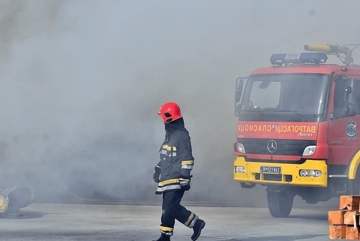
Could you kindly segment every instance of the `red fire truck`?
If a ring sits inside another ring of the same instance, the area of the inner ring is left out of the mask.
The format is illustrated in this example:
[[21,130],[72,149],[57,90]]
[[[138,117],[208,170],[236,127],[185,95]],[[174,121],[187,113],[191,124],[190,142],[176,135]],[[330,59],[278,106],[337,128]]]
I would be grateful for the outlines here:
[[[272,66],[256,69],[246,78],[240,78],[236,80],[235,103],[235,114],[238,118],[237,129],[237,140],[234,144],[233,152],[236,157],[234,163],[234,180],[239,181],[243,188],[251,188],[258,184],[266,186],[268,207],[271,215],[275,217],[285,217],[290,214],[295,196],[299,196],[308,203],[313,204],[343,195],[352,195],[359,194],[360,184],[360,171],[358,172],[360,160],[360,66],[354,65],[352,54],[353,50],[360,45],[344,45],[304,46],[305,52],[298,54],[273,54],[270,59]],[[328,55],[335,55],[341,60],[342,64],[327,64]]]

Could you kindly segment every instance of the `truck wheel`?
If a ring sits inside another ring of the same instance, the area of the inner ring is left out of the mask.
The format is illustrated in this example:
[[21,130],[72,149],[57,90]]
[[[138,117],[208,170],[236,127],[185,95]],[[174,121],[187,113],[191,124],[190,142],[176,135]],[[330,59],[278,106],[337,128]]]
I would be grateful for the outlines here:
[[293,204],[294,196],[285,191],[268,191],[267,194],[268,207],[271,215],[274,217],[288,217],[292,209]]

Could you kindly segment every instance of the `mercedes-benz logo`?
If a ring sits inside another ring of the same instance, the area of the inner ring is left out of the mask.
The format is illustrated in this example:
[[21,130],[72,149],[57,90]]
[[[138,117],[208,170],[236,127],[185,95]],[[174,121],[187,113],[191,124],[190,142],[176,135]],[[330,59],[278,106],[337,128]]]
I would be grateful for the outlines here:
[[274,153],[277,149],[277,144],[274,140],[270,140],[267,145],[267,148],[270,153]]

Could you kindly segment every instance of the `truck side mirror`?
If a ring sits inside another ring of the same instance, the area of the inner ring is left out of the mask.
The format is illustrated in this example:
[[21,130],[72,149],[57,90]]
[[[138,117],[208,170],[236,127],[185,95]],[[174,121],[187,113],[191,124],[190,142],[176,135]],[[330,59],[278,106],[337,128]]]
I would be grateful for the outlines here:
[[352,104],[348,104],[345,108],[344,106],[344,114],[347,116],[354,116],[356,112],[356,104],[350,103]]
[[236,81],[235,97],[235,105],[240,101],[242,93],[243,88],[244,80],[243,78],[238,78]]
[[353,93],[354,79],[348,79],[346,83],[347,83],[347,85],[345,89],[345,100],[344,115],[347,116],[354,116],[356,113],[356,108],[357,106],[355,100],[355,94]]
[[235,116],[238,116],[240,112],[241,108],[241,107],[240,103],[244,86],[244,81],[247,81],[247,78],[240,78],[236,79],[235,96],[235,101],[234,105],[235,109]]

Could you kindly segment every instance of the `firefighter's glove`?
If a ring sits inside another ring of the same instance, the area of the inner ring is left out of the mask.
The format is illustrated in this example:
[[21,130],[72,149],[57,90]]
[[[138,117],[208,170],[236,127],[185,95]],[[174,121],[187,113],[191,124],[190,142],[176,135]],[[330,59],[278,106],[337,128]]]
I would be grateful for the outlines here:
[[159,183],[160,181],[161,168],[158,166],[157,167],[156,165],[155,170],[153,174],[153,178],[154,182]]
[[190,179],[186,179],[180,178],[180,185],[182,189],[186,191],[190,189],[191,188],[190,185]]

